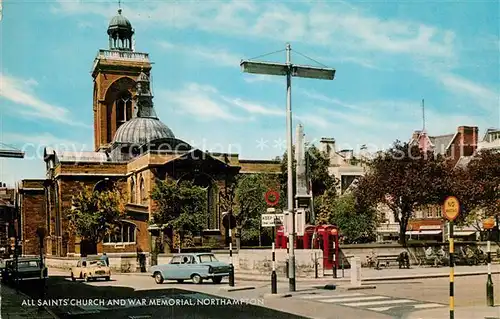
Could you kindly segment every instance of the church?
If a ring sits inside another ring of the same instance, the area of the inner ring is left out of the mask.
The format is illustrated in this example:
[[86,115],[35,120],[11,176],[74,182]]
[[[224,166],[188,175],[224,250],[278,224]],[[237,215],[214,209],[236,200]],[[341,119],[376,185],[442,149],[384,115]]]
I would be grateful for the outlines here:
[[121,221],[121,231],[112,236],[106,236],[97,248],[98,253],[121,253],[150,252],[158,231],[150,222],[155,205],[150,195],[156,181],[171,178],[178,181],[189,180],[206,190],[208,216],[202,238],[212,238],[223,245],[225,231],[222,224],[220,198],[228,180],[238,174],[267,173],[280,174],[280,162],[273,160],[241,160],[238,154],[212,153],[194,148],[184,141],[159,119],[155,111],[151,89],[151,76],[152,64],[149,54],[135,51],[135,32],[129,20],[125,18],[120,8],[117,15],[111,19],[107,32],[109,40],[109,49],[100,49],[95,58],[91,72],[94,85],[93,94],[94,150],[87,152],[59,152],[47,147],[44,152],[44,160],[46,164],[46,178],[39,180],[23,180],[19,187],[21,243],[23,255],[39,254],[39,243],[36,231],[39,226],[47,230],[44,245],[45,254],[51,256],[79,256],[81,252],[81,238],[68,231],[68,220],[66,214],[71,208],[73,196],[86,187],[97,191],[116,186],[126,198],[126,218]]

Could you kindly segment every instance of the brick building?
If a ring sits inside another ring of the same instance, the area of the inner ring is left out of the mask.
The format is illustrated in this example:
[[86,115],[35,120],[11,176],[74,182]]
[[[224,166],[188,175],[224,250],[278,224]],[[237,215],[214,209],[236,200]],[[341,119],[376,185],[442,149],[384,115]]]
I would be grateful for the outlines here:
[[91,72],[94,83],[93,97],[94,135],[95,150],[88,152],[58,152],[49,148],[45,148],[46,180],[23,180],[20,190],[24,254],[36,254],[38,241],[35,234],[37,227],[42,226],[49,230],[45,239],[45,250],[48,255],[67,256],[80,254],[81,239],[68,231],[66,214],[71,208],[72,197],[85,186],[98,191],[111,187],[117,187],[126,198],[126,217],[121,223],[121,230],[113,236],[108,236],[97,247],[98,252],[114,253],[143,251],[150,252],[153,244],[150,217],[155,205],[149,195],[157,180],[163,180],[168,177],[178,180],[190,180],[206,189],[208,217],[203,235],[222,241],[225,233],[221,219],[220,195],[232,175],[254,173],[280,173],[280,162],[268,160],[243,160],[236,154],[211,153],[194,148],[177,137],[156,115],[151,90],[150,76],[152,67],[148,53],[135,52],[132,25],[118,10],[118,15],[112,18],[107,32],[109,37],[109,50],[99,50]]

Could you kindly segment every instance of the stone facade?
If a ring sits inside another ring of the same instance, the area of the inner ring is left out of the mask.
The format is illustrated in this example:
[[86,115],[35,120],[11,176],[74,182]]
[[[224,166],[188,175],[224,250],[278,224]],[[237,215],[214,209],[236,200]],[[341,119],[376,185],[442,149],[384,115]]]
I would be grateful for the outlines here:
[[[46,180],[24,180],[20,189],[24,254],[37,254],[39,245],[36,233],[37,227],[44,227],[47,231],[44,248],[47,255],[58,256],[79,256],[85,243],[69,228],[68,213],[72,208],[72,197],[85,188],[100,191],[110,185],[121,192],[126,215],[120,223],[120,232],[107,236],[97,247],[98,252],[126,254],[152,251],[153,241],[150,223],[152,215],[157,208],[150,195],[158,180],[173,179],[178,181],[182,179],[196,180],[204,177],[207,182],[207,199],[210,203],[209,217],[201,237],[211,237],[220,242],[225,233],[222,225],[220,196],[227,186],[227,181],[239,173],[280,173],[279,161],[251,160],[240,160],[238,154],[210,153],[195,149],[173,136],[169,128],[159,120],[154,111],[150,80],[151,64],[148,53],[135,52],[131,44],[119,49],[115,47],[117,38],[110,37],[110,50],[99,50],[92,69],[93,89],[94,138],[95,148],[92,152],[56,152],[48,147],[45,151]],[[129,23],[115,30],[110,24],[108,35],[128,29],[127,37],[134,32]],[[161,146],[174,141],[176,146],[183,145],[184,149],[164,150]],[[120,11],[116,21],[124,21]],[[115,158],[115,153],[128,156]]]

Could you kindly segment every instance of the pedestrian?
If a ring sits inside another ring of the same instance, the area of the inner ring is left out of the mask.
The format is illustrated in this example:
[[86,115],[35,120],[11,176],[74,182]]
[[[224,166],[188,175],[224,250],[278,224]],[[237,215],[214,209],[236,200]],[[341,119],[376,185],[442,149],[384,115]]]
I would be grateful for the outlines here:
[[106,253],[104,252],[101,258],[101,260],[103,260],[106,266],[109,267],[109,259]]

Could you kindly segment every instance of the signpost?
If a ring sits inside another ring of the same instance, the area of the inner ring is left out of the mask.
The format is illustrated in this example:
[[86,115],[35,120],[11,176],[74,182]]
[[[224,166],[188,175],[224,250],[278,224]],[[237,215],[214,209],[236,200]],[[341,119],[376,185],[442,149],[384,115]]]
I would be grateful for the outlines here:
[[493,218],[489,218],[483,221],[483,229],[487,230],[487,267],[488,273],[487,277],[486,290],[487,305],[493,308],[494,304],[494,288],[491,273],[491,236],[492,230],[495,226],[495,221]]
[[449,303],[450,305],[450,319],[454,319],[454,247],[453,226],[453,222],[458,216],[460,212],[460,204],[457,198],[453,196],[450,196],[445,199],[442,210],[443,215],[449,222],[449,251],[450,259],[449,257],[450,277]]

